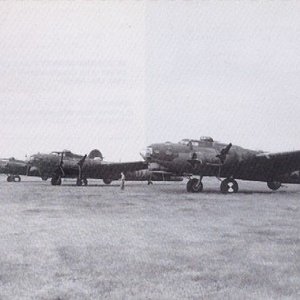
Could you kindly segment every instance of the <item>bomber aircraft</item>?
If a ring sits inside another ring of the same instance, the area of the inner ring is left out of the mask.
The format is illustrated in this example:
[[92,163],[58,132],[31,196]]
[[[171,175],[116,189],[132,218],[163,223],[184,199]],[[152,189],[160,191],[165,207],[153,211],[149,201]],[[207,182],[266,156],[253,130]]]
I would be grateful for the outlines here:
[[67,150],[61,151],[63,152],[56,151],[49,154],[36,154],[31,156],[29,160],[29,173],[33,172],[34,173],[38,172],[42,178],[51,177],[51,185],[61,185],[62,181],[62,178],[77,178],[76,185],[80,186],[89,184],[87,178],[98,179],[102,179],[105,184],[109,184],[114,180],[120,179],[121,172],[135,171],[138,170],[147,169],[148,163],[143,161],[129,162],[107,162],[103,160],[103,156],[99,150],[92,150],[89,155],[81,155],[75,154]]
[[0,174],[6,174],[7,176],[7,181],[10,182],[20,182],[21,180],[20,174],[21,175],[27,175],[27,163],[24,161],[15,159],[13,156],[12,158],[2,159],[0,159]]
[[[273,190],[279,189],[283,183],[300,183],[300,151],[296,151],[275,153],[268,153],[261,151],[248,150],[239,146],[235,146],[230,143],[226,144],[214,141],[211,137],[201,137],[200,140],[183,139],[178,143],[173,143],[169,142],[153,144],[148,147],[145,152],[141,154],[145,160],[150,163],[152,173],[158,172],[173,175],[189,177],[186,188],[188,192],[201,192],[203,189],[202,177],[207,176],[214,176],[221,180],[220,188],[222,193],[234,193],[238,192],[238,184],[236,179],[267,182],[267,186]],[[192,176],[199,176],[199,179],[194,177]]]

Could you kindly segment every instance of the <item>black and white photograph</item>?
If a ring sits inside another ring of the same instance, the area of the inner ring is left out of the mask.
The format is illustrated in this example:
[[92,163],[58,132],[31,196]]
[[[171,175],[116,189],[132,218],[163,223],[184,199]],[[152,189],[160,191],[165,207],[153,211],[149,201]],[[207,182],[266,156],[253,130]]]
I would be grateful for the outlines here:
[[76,300],[89,299],[152,299],[158,300],[201,299],[300,299],[300,1],[293,0],[0,0],[0,299]]

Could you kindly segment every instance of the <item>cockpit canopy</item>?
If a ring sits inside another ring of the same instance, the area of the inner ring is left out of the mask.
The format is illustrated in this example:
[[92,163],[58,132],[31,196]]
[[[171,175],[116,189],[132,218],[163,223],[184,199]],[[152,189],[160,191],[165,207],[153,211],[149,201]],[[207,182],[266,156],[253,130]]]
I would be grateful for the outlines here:
[[198,140],[186,139],[181,139],[183,140],[179,141],[179,144],[184,145],[188,145],[199,146],[199,142]]
[[182,145],[187,145],[198,146],[202,143],[200,142],[206,142],[210,143],[214,142],[213,138],[208,136],[204,136],[200,137],[200,140],[188,139],[183,139],[178,143]]
[[200,139],[200,141],[209,142],[214,142],[213,138],[208,136],[201,136]]

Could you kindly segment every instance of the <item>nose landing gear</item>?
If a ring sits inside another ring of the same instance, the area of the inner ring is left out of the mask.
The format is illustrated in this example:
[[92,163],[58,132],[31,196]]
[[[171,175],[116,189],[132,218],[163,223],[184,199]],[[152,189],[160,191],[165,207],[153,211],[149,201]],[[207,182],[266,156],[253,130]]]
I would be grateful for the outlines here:
[[228,193],[237,193],[239,188],[238,185],[238,183],[232,178],[227,178],[222,181],[220,187],[221,192],[225,194]]

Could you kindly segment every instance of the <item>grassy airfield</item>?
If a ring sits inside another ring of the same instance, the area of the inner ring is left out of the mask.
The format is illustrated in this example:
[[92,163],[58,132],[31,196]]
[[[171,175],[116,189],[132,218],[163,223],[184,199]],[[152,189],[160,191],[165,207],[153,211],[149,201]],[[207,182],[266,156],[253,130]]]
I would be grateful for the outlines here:
[[51,186],[49,182],[24,178],[21,183],[7,183],[5,177],[0,176],[0,299],[190,299],[300,299],[300,186],[290,186],[277,192],[271,192],[265,184],[240,182],[240,194],[222,195],[219,191],[219,184],[216,179],[204,179],[205,192],[201,194],[189,194],[185,192],[185,183],[154,183],[153,187],[142,183],[127,183],[125,190],[121,191],[118,185],[105,186],[96,181],[89,181],[91,185],[87,187],[75,187],[75,181],[65,181],[61,187]]

